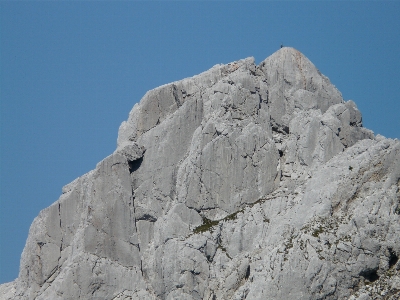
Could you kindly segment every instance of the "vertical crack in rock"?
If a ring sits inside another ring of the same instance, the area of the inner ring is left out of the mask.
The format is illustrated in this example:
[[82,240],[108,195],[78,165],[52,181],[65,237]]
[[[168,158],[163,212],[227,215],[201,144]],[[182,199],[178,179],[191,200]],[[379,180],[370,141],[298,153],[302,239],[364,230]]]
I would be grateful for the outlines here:
[[[134,183],[132,176],[136,176],[132,173],[135,173],[140,167],[143,162],[143,156],[133,161],[128,160],[129,171],[131,176],[131,198],[133,210],[133,215],[135,227],[135,232],[138,238],[139,235],[136,213],[135,192],[135,188]],[[140,240],[139,240],[137,245],[138,251],[139,249],[140,263],[140,268],[142,277],[144,277],[143,270],[143,261],[140,244]],[[130,217],[132,218],[132,214]]]
[[174,99],[176,103],[176,106],[179,108],[182,104],[180,100],[181,97],[179,97],[177,86],[174,83],[172,86],[172,91]]
[[61,267],[60,265],[60,261],[63,249],[63,230],[62,225],[61,208],[61,204],[59,201],[58,206],[58,210],[59,220],[60,218],[59,224],[61,236],[59,251],[59,256],[57,260],[57,266],[54,272],[59,271]]
[[250,265],[249,265],[246,270],[246,273],[244,278],[246,279],[244,280],[248,280],[250,276]]
[[61,221],[62,223],[61,216],[61,204],[59,201],[58,206],[58,211],[60,220],[59,223],[60,229],[62,229],[62,225]]
[[394,252],[392,248],[389,248],[389,255],[390,253],[388,264],[389,262],[389,268],[391,268],[396,265],[398,261],[398,257],[395,252]]

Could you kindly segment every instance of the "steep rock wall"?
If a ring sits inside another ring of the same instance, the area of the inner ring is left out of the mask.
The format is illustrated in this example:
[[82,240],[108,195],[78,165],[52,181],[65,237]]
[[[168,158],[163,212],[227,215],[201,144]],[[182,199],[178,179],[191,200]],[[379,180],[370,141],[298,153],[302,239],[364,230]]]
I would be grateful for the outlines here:
[[149,92],[133,108],[127,121],[120,125],[117,150],[97,165],[96,169],[65,186],[59,200],[41,212],[32,225],[22,257],[19,277],[12,283],[0,286],[0,299],[337,299],[378,297],[398,297],[400,289],[399,264],[400,163],[400,143],[396,140],[385,139],[362,127],[361,115],[353,101],[344,101],[339,91],[315,67],[304,55],[292,48],[282,48],[257,66],[252,58],[214,67],[199,75],[159,87]]

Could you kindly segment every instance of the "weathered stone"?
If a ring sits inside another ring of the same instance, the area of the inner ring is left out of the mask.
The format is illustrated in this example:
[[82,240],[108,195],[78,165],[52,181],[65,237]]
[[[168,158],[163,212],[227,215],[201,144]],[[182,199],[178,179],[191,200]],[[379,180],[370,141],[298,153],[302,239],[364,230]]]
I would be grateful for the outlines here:
[[307,58],[295,49],[285,47],[270,56],[258,66],[249,58],[225,65],[217,65],[202,74],[160,87],[148,92],[132,110],[127,121],[120,125],[117,150],[97,165],[96,169],[66,185],[59,200],[41,212],[32,224],[21,260],[20,275],[14,282],[0,285],[0,299],[356,299],[395,299],[399,298],[400,212],[400,142],[377,135],[362,127],[361,114],[353,101],[344,101],[339,91],[315,67]]

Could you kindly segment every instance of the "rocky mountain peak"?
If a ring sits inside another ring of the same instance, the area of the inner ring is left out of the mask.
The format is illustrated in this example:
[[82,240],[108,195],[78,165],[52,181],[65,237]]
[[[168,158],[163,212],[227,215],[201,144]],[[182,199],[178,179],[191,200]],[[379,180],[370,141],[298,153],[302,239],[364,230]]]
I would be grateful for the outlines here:
[[364,297],[398,297],[400,289],[399,264],[400,142],[375,135],[363,127],[361,115],[353,101],[344,101],[339,91],[303,54],[292,48],[284,47],[257,65],[251,57],[224,65],[216,65],[204,73],[159,87],[146,93],[140,102],[133,107],[127,120],[120,125],[116,151],[99,163],[95,169],[65,186],[59,200],[41,212],[32,225],[22,257],[19,277],[14,282],[0,286],[0,298],[5,299],[318,299],[370,299]]
[[277,102],[281,99],[285,101],[288,109],[292,109],[293,105],[288,98],[301,99],[293,106],[305,109],[316,108],[320,109],[323,114],[331,105],[342,103],[343,101],[341,93],[331,84],[328,78],[321,74],[317,68],[313,65],[311,61],[297,50],[289,47],[284,47],[260,63],[260,68],[265,75],[275,97]]

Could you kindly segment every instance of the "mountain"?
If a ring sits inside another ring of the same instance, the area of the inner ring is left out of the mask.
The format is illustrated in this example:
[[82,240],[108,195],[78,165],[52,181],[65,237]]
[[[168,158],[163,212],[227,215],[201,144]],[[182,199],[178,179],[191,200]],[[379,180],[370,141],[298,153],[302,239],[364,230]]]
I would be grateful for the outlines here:
[[400,215],[400,142],[377,135],[362,126],[361,114],[353,101],[344,101],[340,92],[303,54],[292,48],[284,47],[256,66],[252,57],[224,65],[217,65],[199,75],[159,87],[146,93],[120,126],[116,151],[97,165],[95,169],[63,187],[59,200],[41,212],[34,220],[21,258],[19,277],[14,281],[0,286],[0,299],[320,299],[398,299],[400,295]]

